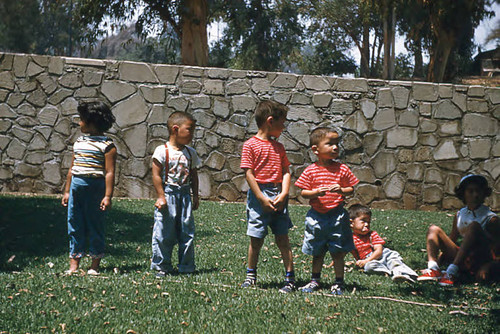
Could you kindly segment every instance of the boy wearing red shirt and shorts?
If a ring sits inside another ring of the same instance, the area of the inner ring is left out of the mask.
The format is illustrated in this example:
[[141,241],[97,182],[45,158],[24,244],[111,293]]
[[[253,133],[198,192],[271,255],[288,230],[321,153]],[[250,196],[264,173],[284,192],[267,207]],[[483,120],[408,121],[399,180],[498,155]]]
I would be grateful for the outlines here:
[[254,286],[256,282],[258,257],[269,227],[275,236],[276,243],[281,253],[286,272],[284,286],[278,291],[285,293],[293,291],[295,287],[292,253],[287,232],[292,226],[287,207],[291,176],[289,170],[290,163],[288,159],[283,145],[272,138],[278,138],[284,129],[288,108],[283,104],[269,100],[259,102],[255,112],[255,119],[259,129],[257,134],[244,143],[242,151],[240,168],[244,169],[249,188],[247,198],[247,234],[250,238],[246,279],[240,287],[245,288]]

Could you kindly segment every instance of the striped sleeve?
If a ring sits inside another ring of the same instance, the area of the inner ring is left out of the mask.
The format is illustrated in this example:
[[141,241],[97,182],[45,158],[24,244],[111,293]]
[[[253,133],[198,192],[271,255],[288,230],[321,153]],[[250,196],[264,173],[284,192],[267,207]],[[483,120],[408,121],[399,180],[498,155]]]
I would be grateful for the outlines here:
[[372,231],[371,236],[370,234],[371,243],[372,245],[381,244],[381,245],[385,244],[385,240],[382,239],[376,231]]
[[312,182],[311,177],[309,172],[310,170],[310,168],[306,168],[302,173],[295,183],[295,187],[296,186],[299,188],[306,190],[312,190]]
[[250,142],[246,141],[243,146],[241,155],[241,159],[240,168],[245,169],[254,169],[254,161],[255,161],[254,157],[254,153],[250,146]]
[[352,172],[347,165],[343,164],[342,165],[342,170],[343,172],[340,181],[340,185],[343,187],[351,187],[359,183],[359,181],[355,175]]

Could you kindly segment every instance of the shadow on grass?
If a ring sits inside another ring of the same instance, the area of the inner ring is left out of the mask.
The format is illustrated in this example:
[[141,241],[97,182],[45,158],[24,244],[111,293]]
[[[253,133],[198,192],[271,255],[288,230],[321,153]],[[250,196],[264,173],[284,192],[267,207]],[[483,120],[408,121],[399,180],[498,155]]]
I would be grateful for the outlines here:
[[[60,256],[68,253],[67,221],[67,209],[60,204],[60,199],[51,197],[22,197],[0,196],[0,271],[20,271],[35,259],[51,256]],[[151,238],[152,215],[138,212],[130,212],[126,206],[117,201],[108,215],[106,222],[106,240],[121,240],[124,245],[131,242],[143,242]],[[127,251],[117,243],[107,249],[110,254],[121,254]],[[8,261],[12,256],[16,256],[12,261]]]

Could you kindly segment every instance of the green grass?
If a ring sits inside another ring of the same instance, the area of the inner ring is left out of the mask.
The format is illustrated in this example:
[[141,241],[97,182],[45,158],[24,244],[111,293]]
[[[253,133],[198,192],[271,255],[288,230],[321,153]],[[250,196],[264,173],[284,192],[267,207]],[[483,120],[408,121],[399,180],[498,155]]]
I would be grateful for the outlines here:
[[[259,263],[259,289],[241,290],[238,286],[244,278],[245,263],[248,240],[246,236],[245,209],[243,204],[204,202],[196,213],[196,258],[198,270],[194,275],[172,275],[158,281],[149,269],[153,200],[116,199],[109,215],[107,229],[108,256],[103,260],[101,277],[75,276],[67,277],[60,274],[68,268],[66,225],[66,212],[57,198],[0,195],[0,333],[36,333],[55,332],[98,333],[102,332],[125,333],[129,330],[139,333],[172,332],[354,332],[469,333],[497,332],[500,324],[499,286],[466,284],[454,289],[444,290],[432,284],[396,285],[387,277],[369,276],[350,266],[346,272],[347,296],[308,295],[298,292],[287,295],[277,293],[283,277],[283,268],[278,250],[271,238],[267,238]],[[410,211],[375,211],[372,227],[388,240],[387,246],[400,252],[408,265],[416,269],[425,267],[425,233],[430,223],[450,228],[451,218],[448,214]],[[295,225],[290,234],[295,260],[297,277],[302,285],[310,278],[310,258],[301,253],[303,222],[307,207],[290,206],[291,217]],[[442,307],[419,306],[383,300],[363,299],[370,296],[381,296],[416,302],[442,304]],[[322,282],[331,283],[335,277],[331,269],[324,269]],[[83,268],[88,267],[88,259],[84,259]],[[458,309],[466,313],[452,313]]]

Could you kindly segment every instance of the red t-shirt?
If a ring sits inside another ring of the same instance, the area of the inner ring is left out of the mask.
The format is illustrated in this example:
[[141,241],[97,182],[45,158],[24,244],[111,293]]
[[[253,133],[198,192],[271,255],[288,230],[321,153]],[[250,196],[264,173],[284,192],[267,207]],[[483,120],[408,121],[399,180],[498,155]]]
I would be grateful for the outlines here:
[[386,242],[380,237],[376,231],[371,231],[371,233],[363,236],[359,235],[353,234],[353,238],[354,244],[359,256],[359,259],[363,260],[374,250],[373,246],[378,244],[382,245]]
[[283,180],[283,169],[289,168],[290,164],[283,145],[275,140],[264,140],[253,136],[244,143],[242,150],[240,167],[243,169],[252,169],[254,173],[257,183],[263,184],[268,183],[281,183]]
[[[299,178],[295,183],[296,186],[304,190],[311,190],[326,186],[330,186],[334,184],[338,184],[342,187],[351,187],[360,182],[346,165],[338,162],[334,162],[327,166],[321,166],[315,163],[309,166],[304,170]],[[324,195],[316,198],[310,199],[309,203],[315,210],[321,213],[325,213],[338,206],[344,202],[344,196],[337,193],[328,192]]]

